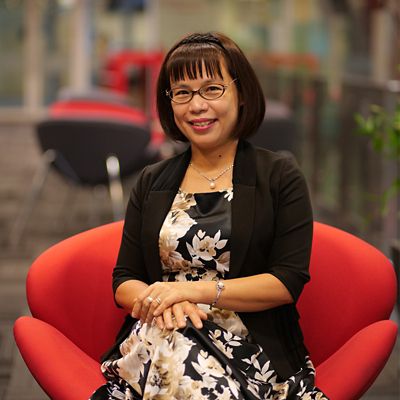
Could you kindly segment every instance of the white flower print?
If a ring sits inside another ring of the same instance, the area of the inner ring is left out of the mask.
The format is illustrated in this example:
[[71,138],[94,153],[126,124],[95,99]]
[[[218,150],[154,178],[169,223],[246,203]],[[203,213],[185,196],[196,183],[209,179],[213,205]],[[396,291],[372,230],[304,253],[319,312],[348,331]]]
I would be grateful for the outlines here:
[[[248,385],[247,388],[256,398],[260,398],[259,391],[258,387],[253,385]],[[268,399],[268,397],[263,397],[266,399]]]
[[201,400],[205,398],[202,392],[204,388],[211,390],[215,389],[216,385],[216,379],[208,379],[207,381],[201,380],[193,380],[190,376],[185,376],[181,379],[179,387],[177,391],[176,399],[185,400]]
[[214,307],[211,311],[208,304],[205,308],[202,308],[208,315],[209,320],[213,321],[214,323],[235,335],[241,338],[246,338],[248,335],[248,331],[238,315],[238,314],[230,310],[225,310]]
[[205,351],[201,350],[198,355],[197,359],[197,363],[193,362],[192,361],[192,365],[198,374],[202,376],[211,376],[217,378],[221,378],[224,374],[224,370],[217,360],[216,360],[214,356],[210,355]]
[[[232,389],[232,386],[230,385],[229,384],[230,388],[226,387],[223,387],[223,391],[222,393],[218,393],[217,391],[216,395],[218,400],[230,400],[233,398],[237,399],[238,397],[238,393],[237,389],[233,384],[233,388],[236,389],[236,393],[234,393],[229,389]],[[228,383],[230,383],[230,381],[228,378]],[[234,397],[231,396],[234,395]]]
[[135,386],[135,384],[140,380],[140,376],[144,374],[144,366],[150,359],[150,353],[142,343],[136,339],[130,340],[134,338],[129,337],[128,340],[129,343],[124,343],[123,353],[121,350],[123,356],[118,362],[119,373],[120,377],[127,381],[131,386]]
[[189,216],[189,214],[184,211],[171,210],[167,215],[161,230],[160,235],[167,235],[175,239],[178,239],[184,236],[193,225],[197,224],[197,222]]
[[212,340],[218,349],[219,348],[228,358],[232,359],[234,358],[233,353],[234,349],[233,348],[241,345],[240,341],[240,338],[227,331],[224,331],[223,336],[223,340],[219,340],[219,337],[221,337],[221,330],[217,330],[214,332],[209,332],[209,336]]
[[237,398],[239,395],[240,384],[239,383],[233,376],[231,368],[230,368],[228,364],[226,367],[226,371],[228,375],[227,380],[231,391],[233,395]]
[[231,252],[227,251],[223,253],[215,260],[216,262],[216,267],[217,271],[221,273],[222,276],[225,276],[225,273],[229,271],[230,261],[230,253]]
[[172,209],[175,210],[185,211],[196,205],[196,203],[195,196],[191,193],[187,193],[180,190],[179,190],[177,194],[174,199]]
[[192,246],[187,242],[187,247],[190,254],[194,258],[200,258],[206,261],[211,261],[216,254],[216,249],[222,249],[226,245],[227,241],[226,239],[220,240],[221,233],[220,229],[213,237],[205,236],[205,232],[200,229],[194,237],[192,242]]
[[233,198],[233,188],[232,188],[225,190],[224,198],[225,198],[230,202]]
[[268,361],[262,366],[261,370],[257,371],[254,376],[255,379],[262,382],[270,382],[270,378],[274,375],[274,370],[270,369],[270,361]]
[[281,382],[283,383],[277,383],[273,385],[273,389],[276,393],[273,398],[275,400],[284,400],[287,398],[287,394],[289,389],[289,385],[285,382]]
[[126,392],[124,393],[119,390],[120,389],[114,388],[111,393],[111,394],[115,399],[122,400],[129,400],[133,399],[133,397],[129,389],[127,389],[128,393]]
[[211,332],[210,331],[209,336],[219,350],[226,355],[227,358],[231,359],[235,358],[233,356],[233,349],[229,347],[222,341],[217,338],[221,336],[221,331],[219,330],[214,331],[216,332]]
[[230,332],[229,331],[225,331],[223,335],[226,342],[226,345],[229,346],[235,347],[240,346],[240,338],[239,338],[235,336]]

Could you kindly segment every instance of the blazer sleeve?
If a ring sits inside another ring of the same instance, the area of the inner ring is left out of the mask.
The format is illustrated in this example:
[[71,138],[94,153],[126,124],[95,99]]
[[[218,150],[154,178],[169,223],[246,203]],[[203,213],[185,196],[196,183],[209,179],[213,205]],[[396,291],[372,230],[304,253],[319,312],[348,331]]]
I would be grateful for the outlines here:
[[142,217],[142,210],[145,194],[144,184],[145,168],[135,182],[128,202],[120,247],[116,265],[113,271],[113,291],[115,293],[119,285],[128,280],[139,280],[144,282],[148,282],[148,277],[145,268],[141,243]]
[[273,185],[276,189],[274,195],[275,216],[274,221],[275,232],[272,245],[270,249],[269,258],[270,273],[279,279],[287,288],[296,302],[301,293],[305,283],[310,280],[309,271],[309,265],[311,252],[313,228],[313,222],[312,209],[307,186],[304,178],[301,172],[291,159],[283,157],[280,173],[275,175]]

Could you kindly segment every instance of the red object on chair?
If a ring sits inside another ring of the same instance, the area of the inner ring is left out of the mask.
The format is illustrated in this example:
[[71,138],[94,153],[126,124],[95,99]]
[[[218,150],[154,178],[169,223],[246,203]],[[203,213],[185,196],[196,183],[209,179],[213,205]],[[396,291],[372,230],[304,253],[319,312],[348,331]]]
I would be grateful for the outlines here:
[[148,119],[144,112],[138,109],[126,105],[90,100],[61,100],[51,104],[49,107],[49,116],[53,118],[64,118],[69,117],[73,118],[80,117],[89,117],[103,119],[103,118],[110,119],[114,119],[125,122],[130,122],[135,124],[144,125],[148,124]]
[[[114,303],[111,286],[111,272],[116,260],[121,236],[122,222],[117,222],[84,232],[55,245],[38,257],[30,269],[27,281],[27,295],[32,317],[22,316],[15,322],[14,333],[17,344],[24,359],[34,377],[50,397],[57,400],[74,400],[87,399],[96,388],[104,383],[98,360],[100,356],[113,342],[124,316],[124,311],[117,309]],[[396,279],[392,265],[384,255],[372,246],[350,234],[320,223],[315,223],[311,267],[312,280],[305,288],[299,302],[299,310],[306,343],[317,370],[317,385],[333,400],[347,400],[358,399],[370,386],[385,364],[395,343],[397,332],[397,325],[388,319],[395,303]]]

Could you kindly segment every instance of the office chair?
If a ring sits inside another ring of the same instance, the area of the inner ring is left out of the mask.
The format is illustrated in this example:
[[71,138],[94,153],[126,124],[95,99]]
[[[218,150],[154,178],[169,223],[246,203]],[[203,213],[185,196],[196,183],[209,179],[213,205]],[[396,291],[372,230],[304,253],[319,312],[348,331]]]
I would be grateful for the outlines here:
[[145,124],[135,124],[130,121],[125,121],[110,117],[107,113],[103,111],[103,119],[94,118],[90,115],[85,117],[69,116],[49,119],[39,122],[36,126],[37,137],[42,156],[32,183],[32,187],[26,198],[25,203],[13,226],[10,236],[10,240],[12,247],[18,245],[25,229],[29,217],[42,190],[49,172],[51,168],[68,181],[75,185],[93,188],[99,185],[104,185],[108,187],[110,195],[114,220],[122,219],[124,213],[123,192],[121,180],[127,177],[132,176],[146,165],[159,159],[159,150],[150,143],[150,129]]

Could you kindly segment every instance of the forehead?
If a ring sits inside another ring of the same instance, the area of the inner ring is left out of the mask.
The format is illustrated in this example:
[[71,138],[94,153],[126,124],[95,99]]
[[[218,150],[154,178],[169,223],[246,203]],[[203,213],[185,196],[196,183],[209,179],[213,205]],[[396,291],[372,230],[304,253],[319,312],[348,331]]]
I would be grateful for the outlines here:
[[177,84],[179,85],[187,83],[190,81],[200,80],[204,80],[204,83],[215,81],[222,81],[229,78],[229,73],[226,68],[223,61],[218,69],[210,69],[204,64],[198,66],[196,70],[184,70],[182,74],[181,73],[177,79],[170,75],[170,85],[172,86]]
[[218,78],[222,79],[228,74],[225,61],[221,50],[213,46],[202,47],[184,46],[183,47],[176,49],[174,53],[172,54],[166,67],[170,82],[175,82],[189,80],[204,79],[213,79]]

